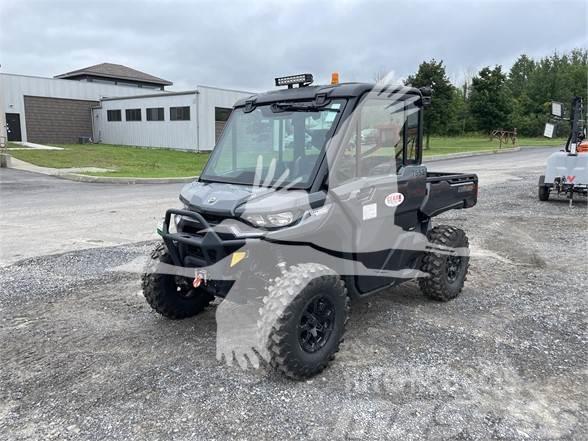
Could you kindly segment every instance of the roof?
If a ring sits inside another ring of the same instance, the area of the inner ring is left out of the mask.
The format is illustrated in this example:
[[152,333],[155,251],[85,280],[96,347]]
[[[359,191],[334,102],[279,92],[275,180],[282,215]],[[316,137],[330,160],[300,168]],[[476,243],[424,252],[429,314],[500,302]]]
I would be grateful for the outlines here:
[[122,79],[134,81],[138,81],[160,85],[172,85],[173,83],[169,81],[131,68],[123,65],[108,63],[99,64],[76,70],[55,76],[54,78],[60,78],[65,79],[82,75],[91,75],[101,77]]
[[342,83],[337,85],[323,85],[277,89],[266,92],[253,95],[251,97],[239,100],[235,105],[236,107],[245,106],[248,101],[253,101],[257,104],[267,104],[277,102],[295,100],[305,101],[310,100],[314,100],[318,94],[325,94],[327,98],[331,99],[336,98],[347,98],[358,97],[370,91],[391,95],[400,92],[404,95],[411,95],[415,94],[421,96],[421,91],[416,88],[408,86],[395,86],[383,87],[380,91],[379,86],[368,83]]
[[173,92],[163,91],[159,93],[127,96],[107,97],[102,97],[99,101],[106,101],[125,100],[131,99],[154,98],[158,98],[162,97],[163,98],[173,96],[190,95],[199,94],[198,90],[191,90],[187,91],[183,91]]

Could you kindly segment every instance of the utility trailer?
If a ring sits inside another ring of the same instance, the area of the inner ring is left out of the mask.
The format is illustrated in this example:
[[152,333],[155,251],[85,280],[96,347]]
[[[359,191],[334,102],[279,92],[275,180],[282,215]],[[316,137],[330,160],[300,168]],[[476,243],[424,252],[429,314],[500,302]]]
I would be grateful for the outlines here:
[[[570,124],[570,132],[564,149],[549,156],[544,175],[540,176],[538,186],[538,197],[540,201],[547,201],[551,193],[564,194],[568,197],[570,208],[573,204],[574,193],[587,196],[588,192],[588,140],[586,140],[586,126],[583,114],[583,106],[582,97],[574,96],[571,103],[569,120]],[[552,116],[558,120],[564,120],[563,105],[554,101],[551,105]],[[552,138],[555,125],[547,122],[544,135]]]

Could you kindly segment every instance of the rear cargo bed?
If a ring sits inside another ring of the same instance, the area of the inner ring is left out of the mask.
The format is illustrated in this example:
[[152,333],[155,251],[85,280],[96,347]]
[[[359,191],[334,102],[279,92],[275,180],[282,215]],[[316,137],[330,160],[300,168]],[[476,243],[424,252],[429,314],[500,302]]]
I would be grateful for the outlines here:
[[420,210],[424,214],[429,217],[435,216],[451,209],[469,208],[473,206],[477,203],[478,183],[478,178],[476,174],[469,174],[441,172],[428,172],[426,181],[427,185],[427,193]]

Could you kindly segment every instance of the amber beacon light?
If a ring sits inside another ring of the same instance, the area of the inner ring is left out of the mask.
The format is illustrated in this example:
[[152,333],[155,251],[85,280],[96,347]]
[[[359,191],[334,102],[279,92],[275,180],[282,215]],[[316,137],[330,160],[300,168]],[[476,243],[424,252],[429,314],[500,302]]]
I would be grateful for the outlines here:
[[335,85],[339,84],[339,73],[337,72],[333,72],[331,76],[331,85]]

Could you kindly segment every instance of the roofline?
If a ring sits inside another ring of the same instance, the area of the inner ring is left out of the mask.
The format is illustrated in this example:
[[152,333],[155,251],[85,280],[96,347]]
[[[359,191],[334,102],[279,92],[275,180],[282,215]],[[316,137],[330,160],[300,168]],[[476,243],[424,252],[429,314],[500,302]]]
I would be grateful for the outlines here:
[[137,99],[144,98],[163,97],[183,95],[191,95],[200,93],[196,90],[189,91],[169,92],[155,93],[157,94],[134,95],[121,97],[104,97],[99,100],[101,101],[111,101],[120,100]]
[[386,85],[381,88],[378,84],[370,83],[348,82],[335,85],[315,85],[304,87],[275,89],[256,94],[248,98],[242,98],[235,103],[234,107],[243,107],[247,105],[248,101],[252,101],[256,105],[263,105],[283,101],[306,101],[316,99],[317,94],[325,94],[328,99],[360,97],[367,92],[374,91],[390,95],[391,94],[403,91],[403,95],[414,94],[422,96],[421,90],[412,86],[396,85]]
[[174,83],[167,80],[161,79],[157,81],[125,76],[97,73],[90,71],[85,71],[81,70],[69,73],[57,75],[52,78],[61,79],[67,79],[74,76],[82,75],[86,75],[107,78],[119,79],[124,80],[129,80],[146,83],[152,84],[170,86]]
[[[47,77],[36,75],[18,74],[6,72],[0,72],[0,76],[10,76],[19,77],[32,78],[50,80],[54,80],[67,81],[71,82],[73,80],[68,80],[63,78],[53,77]],[[121,87],[126,87],[134,89],[138,89],[137,87],[129,86],[124,85],[126,84],[120,84],[116,85],[112,84],[107,84],[93,83],[97,85],[101,85]],[[172,84],[174,83],[170,83],[170,85]],[[90,83],[87,84],[92,84]]]

